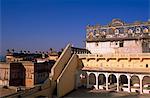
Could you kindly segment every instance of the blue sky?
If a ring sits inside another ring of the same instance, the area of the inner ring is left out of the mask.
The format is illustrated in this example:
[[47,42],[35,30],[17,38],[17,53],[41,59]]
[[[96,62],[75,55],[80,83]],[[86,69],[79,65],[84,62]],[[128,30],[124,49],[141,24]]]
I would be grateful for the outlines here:
[[48,51],[52,47],[58,50],[64,47],[69,43],[71,43],[75,46],[80,47],[84,47],[84,43],[86,31],[85,30],[86,25],[91,24],[91,25],[98,24],[104,25],[110,23],[113,18],[119,18],[124,21],[130,23],[138,20],[143,21],[147,21],[150,17],[150,0],[1,0],[1,16],[0,14],[1,22],[1,28],[0,34],[1,32],[0,40],[1,42],[0,53],[4,53],[7,49],[24,50],[37,51],[35,50]]

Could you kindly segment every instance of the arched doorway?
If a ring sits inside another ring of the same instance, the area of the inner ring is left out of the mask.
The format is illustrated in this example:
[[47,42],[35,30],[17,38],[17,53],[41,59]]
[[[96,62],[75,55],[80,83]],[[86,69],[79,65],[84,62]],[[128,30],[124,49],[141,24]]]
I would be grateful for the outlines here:
[[127,84],[128,84],[128,79],[126,75],[120,75],[119,80],[120,85]]
[[79,73],[79,80],[75,79],[78,80],[75,82],[78,82],[78,86],[81,87],[85,88],[87,85],[87,77],[88,77],[86,72],[83,71],[80,75]]
[[128,88],[128,79],[126,75],[120,75],[119,80],[119,86],[121,90],[121,91],[125,91],[126,88]]
[[106,84],[106,78],[104,74],[99,74],[98,79],[98,83],[99,89],[104,89]]
[[140,90],[140,80],[138,76],[134,75],[131,77],[131,92],[138,92],[139,94]]
[[108,78],[108,83],[109,87],[108,88],[112,90],[116,90],[117,86],[117,79],[115,75],[114,74],[110,74]]
[[114,74],[110,74],[108,78],[108,82],[111,84],[113,84],[117,83],[117,80],[115,75]]
[[150,91],[150,76],[144,76],[142,81],[143,87],[143,93],[149,93]]
[[89,86],[93,88],[94,88],[94,85],[96,85],[96,77],[94,73],[90,73],[89,76]]

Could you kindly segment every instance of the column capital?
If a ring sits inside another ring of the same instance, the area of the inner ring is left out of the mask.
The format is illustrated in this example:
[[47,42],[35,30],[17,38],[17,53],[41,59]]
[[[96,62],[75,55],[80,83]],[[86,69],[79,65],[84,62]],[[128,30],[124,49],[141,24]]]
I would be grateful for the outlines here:
[[89,76],[91,72],[86,71],[88,72],[85,73]]
[[132,79],[131,78],[131,76],[127,74],[128,75],[126,75],[128,80]]
[[138,76],[141,82],[143,79],[144,75],[138,75]]
[[120,74],[119,73],[115,73],[117,74],[113,74],[115,75],[118,80],[120,76]]
[[98,79],[99,74],[97,73],[95,73],[95,75]]

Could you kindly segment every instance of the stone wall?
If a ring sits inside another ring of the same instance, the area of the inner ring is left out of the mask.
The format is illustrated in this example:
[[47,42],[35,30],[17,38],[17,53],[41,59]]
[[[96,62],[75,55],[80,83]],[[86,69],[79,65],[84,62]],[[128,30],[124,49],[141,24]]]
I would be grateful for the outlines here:
[[51,74],[52,80],[56,80],[61,73],[64,68],[69,60],[71,56],[71,45],[67,45],[67,47],[66,47],[61,55],[54,65],[51,70]]
[[76,73],[78,64],[77,55],[73,55],[68,63],[61,74],[58,78],[57,81],[57,97],[61,97],[68,93],[74,89],[75,89],[76,79]]
[[[112,41],[104,42],[87,42],[86,45],[86,49],[87,49],[92,53],[99,53],[103,54],[110,53],[142,53],[143,51],[142,46],[142,42],[139,40],[128,40],[124,41],[114,41],[110,42]],[[123,46],[121,46],[121,43],[123,43]]]

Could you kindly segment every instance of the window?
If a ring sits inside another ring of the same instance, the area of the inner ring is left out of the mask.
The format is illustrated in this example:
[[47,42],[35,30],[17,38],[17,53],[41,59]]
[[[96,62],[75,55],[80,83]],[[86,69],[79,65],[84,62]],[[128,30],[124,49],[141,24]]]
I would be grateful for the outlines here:
[[96,47],[97,46],[100,44],[96,43]]
[[122,40],[119,44],[119,47],[123,47],[123,43]]
[[115,44],[118,45],[117,41]]
[[148,64],[146,64],[146,68],[148,68]]

